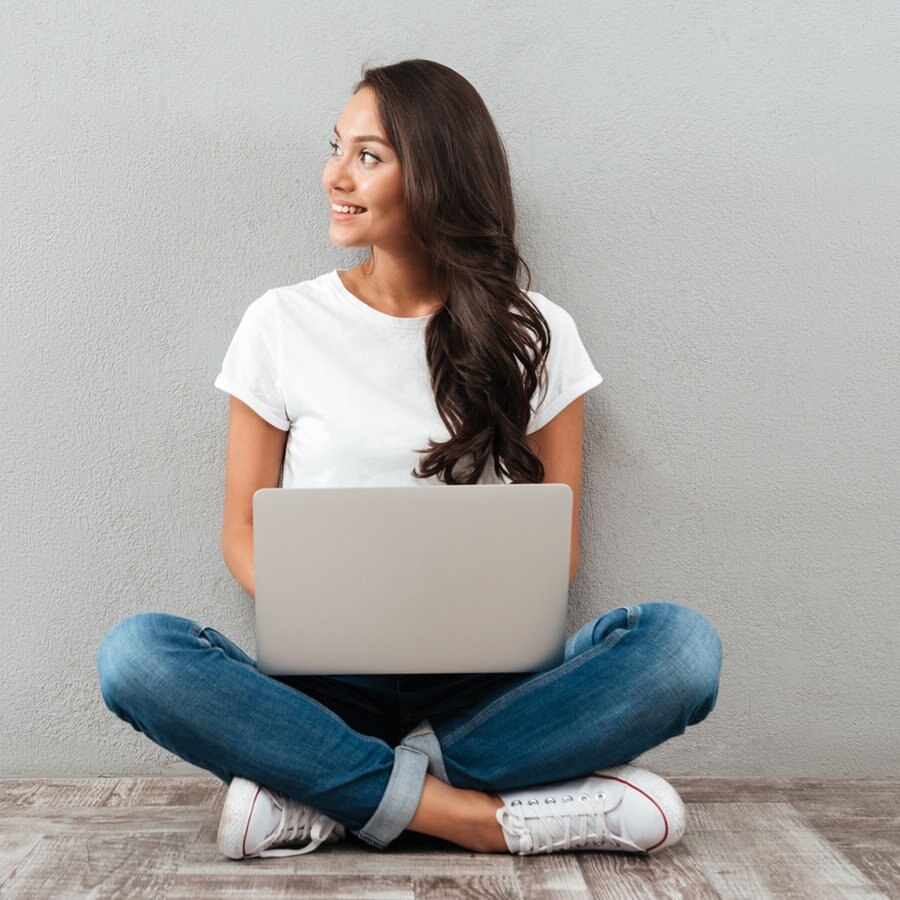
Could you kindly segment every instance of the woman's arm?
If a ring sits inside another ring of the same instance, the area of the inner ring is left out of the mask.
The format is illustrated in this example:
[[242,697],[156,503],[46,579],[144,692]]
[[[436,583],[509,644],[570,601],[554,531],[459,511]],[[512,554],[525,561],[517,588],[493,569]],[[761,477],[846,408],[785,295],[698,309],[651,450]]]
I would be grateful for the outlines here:
[[584,395],[580,395],[544,426],[527,437],[533,451],[540,459],[545,468],[544,483],[564,483],[569,485],[573,493],[571,548],[569,575],[570,584],[574,581],[579,566],[580,552],[579,548],[580,494],[582,475],[584,404]]
[[234,526],[227,534],[223,532],[221,542],[222,553],[225,563],[237,581],[251,598],[255,600],[255,575],[253,541],[253,525]]
[[262,488],[278,487],[288,433],[268,423],[246,404],[232,396],[230,406],[226,459],[225,503],[220,543],[226,565],[247,593],[255,600],[255,581],[253,547],[252,499],[255,491]]

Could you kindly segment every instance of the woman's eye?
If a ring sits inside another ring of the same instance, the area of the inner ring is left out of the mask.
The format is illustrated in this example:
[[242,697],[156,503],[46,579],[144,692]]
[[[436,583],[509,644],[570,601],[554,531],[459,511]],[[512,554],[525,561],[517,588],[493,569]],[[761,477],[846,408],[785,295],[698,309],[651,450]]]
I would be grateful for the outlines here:
[[[361,155],[366,156],[370,156],[374,161],[379,161],[377,157],[368,150],[361,151]],[[337,152],[338,148],[338,144],[336,142],[328,140],[330,141],[328,142],[332,149],[332,156]]]

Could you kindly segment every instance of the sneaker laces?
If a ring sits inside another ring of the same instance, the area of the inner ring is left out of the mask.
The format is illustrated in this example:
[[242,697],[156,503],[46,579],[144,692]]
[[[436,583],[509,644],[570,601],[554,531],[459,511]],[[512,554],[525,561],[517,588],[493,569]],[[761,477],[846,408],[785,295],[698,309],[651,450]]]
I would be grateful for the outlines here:
[[[601,791],[592,796],[584,792],[576,799],[569,794],[561,799],[566,808],[556,813],[550,807],[557,802],[552,796],[542,803],[537,797],[527,801],[531,809],[527,809],[521,800],[515,800],[501,809],[498,820],[504,831],[512,837],[520,839],[524,837],[530,840],[530,846],[522,847],[525,853],[545,853],[563,850],[606,847],[640,849],[630,842],[610,831],[606,821],[606,814],[614,805],[604,806],[608,796]],[[511,808],[522,806],[521,810]]]
[[[260,850],[257,855],[261,857],[290,856],[312,852],[326,841],[335,841],[345,836],[345,827],[324,814],[307,805],[274,791],[270,791],[275,806],[281,809],[281,815],[278,823],[263,845],[267,848]],[[274,845],[289,844],[308,840],[309,844],[300,848],[267,849]]]

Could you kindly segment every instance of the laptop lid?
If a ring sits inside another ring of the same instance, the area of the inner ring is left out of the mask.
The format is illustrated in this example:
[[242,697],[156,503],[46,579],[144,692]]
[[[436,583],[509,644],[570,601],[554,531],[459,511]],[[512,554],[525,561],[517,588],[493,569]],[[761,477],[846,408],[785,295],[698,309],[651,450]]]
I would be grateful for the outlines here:
[[531,672],[546,670],[562,663],[566,633],[573,492],[566,483],[421,487],[383,486],[258,489],[253,498],[257,664],[262,672],[273,675]]

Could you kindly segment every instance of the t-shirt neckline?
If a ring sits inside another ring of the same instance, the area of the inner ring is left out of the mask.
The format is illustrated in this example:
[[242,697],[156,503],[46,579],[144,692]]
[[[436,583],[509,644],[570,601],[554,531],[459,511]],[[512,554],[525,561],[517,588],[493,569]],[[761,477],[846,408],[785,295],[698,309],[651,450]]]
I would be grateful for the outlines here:
[[361,314],[374,323],[392,327],[411,330],[424,329],[435,313],[417,317],[399,317],[388,314],[375,309],[347,289],[339,275],[339,271],[336,267],[329,274],[333,286],[337,294]]

